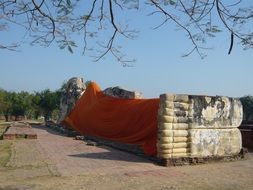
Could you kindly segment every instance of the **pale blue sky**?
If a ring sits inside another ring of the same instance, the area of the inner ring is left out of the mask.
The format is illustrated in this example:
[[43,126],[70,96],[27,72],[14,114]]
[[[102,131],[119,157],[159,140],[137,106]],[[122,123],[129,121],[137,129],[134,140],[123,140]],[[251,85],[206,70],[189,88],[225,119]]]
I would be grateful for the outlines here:
[[[175,93],[222,95],[237,97],[250,94],[253,95],[253,77],[252,73],[253,69],[253,50],[244,51],[236,43],[230,56],[227,54],[230,42],[229,36],[225,31],[210,44],[215,44],[215,49],[207,51],[208,56],[204,59],[195,54],[185,58],[180,57],[191,47],[190,43],[182,32],[175,30],[174,24],[168,25],[155,31],[150,28],[159,22],[154,18],[143,16],[136,17],[136,13],[128,13],[130,18],[134,20],[132,25],[137,27],[140,31],[139,36],[136,40],[122,41],[121,44],[128,55],[137,59],[133,67],[123,67],[119,64],[111,56],[107,56],[106,59],[94,63],[90,57],[82,56],[79,48],[72,54],[53,45],[47,48],[36,46],[23,45],[20,52],[0,51],[0,88],[13,91],[38,91],[48,88],[55,90],[60,87],[63,82],[74,76],[82,77],[86,80],[91,80],[96,82],[100,85],[102,89],[112,86],[120,86],[143,92],[145,97],[157,97],[162,93],[168,92]],[[7,33],[1,34],[0,41],[4,41],[9,42],[19,35],[22,36],[22,31],[16,30],[11,30]]]

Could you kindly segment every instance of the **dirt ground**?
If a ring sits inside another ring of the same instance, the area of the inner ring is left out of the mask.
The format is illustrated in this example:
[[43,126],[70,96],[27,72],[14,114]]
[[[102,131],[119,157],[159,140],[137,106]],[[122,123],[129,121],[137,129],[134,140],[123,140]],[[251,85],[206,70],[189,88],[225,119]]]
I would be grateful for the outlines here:
[[73,140],[73,138],[64,136],[43,126],[33,127],[38,136],[36,140],[31,139],[17,140],[0,140],[0,190],[27,190],[52,189],[56,190],[83,189],[113,189],[125,189],[129,190],[136,189],[168,190],[187,189],[201,189],[205,190],[214,189],[226,190],[253,189],[253,152],[249,153],[247,159],[238,161],[206,164],[190,166],[168,167],[159,166],[144,158],[125,152],[102,146],[88,146],[83,141]]

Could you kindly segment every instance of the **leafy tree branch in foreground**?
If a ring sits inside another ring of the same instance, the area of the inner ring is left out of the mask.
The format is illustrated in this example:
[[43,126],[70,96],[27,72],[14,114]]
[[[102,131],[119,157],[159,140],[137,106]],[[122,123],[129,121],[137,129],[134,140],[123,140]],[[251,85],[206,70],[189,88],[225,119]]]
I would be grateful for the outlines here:
[[[188,56],[195,52],[202,58],[206,56],[207,43],[208,39],[214,37],[223,30],[230,36],[230,44],[228,44],[228,55],[232,52],[235,39],[238,39],[240,44],[246,49],[253,48],[253,30],[252,26],[253,16],[253,8],[247,1],[239,0],[150,0],[143,1],[135,0],[93,0],[89,1],[71,0],[0,0],[0,32],[5,31],[14,25],[23,28],[27,37],[31,40],[31,44],[39,44],[43,46],[48,46],[53,42],[57,43],[60,49],[66,49],[72,53],[74,48],[78,46],[76,36],[81,36],[83,43],[83,54],[89,53],[94,59],[94,61],[98,61],[110,53],[113,56],[121,63],[125,66],[134,60],[126,57],[122,52],[118,42],[121,38],[130,39],[134,39],[138,32],[126,23],[122,15],[132,11],[136,11],[140,14],[144,13],[140,9],[144,7],[150,10],[150,17],[157,15],[162,19],[162,23],[154,23],[156,29],[161,27],[166,24],[171,24],[184,31],[192,47],[184,56]],[[11,44],[3,44],[0,41],[0,49],[15,50],[20,44],[20,42],[14,42]]]

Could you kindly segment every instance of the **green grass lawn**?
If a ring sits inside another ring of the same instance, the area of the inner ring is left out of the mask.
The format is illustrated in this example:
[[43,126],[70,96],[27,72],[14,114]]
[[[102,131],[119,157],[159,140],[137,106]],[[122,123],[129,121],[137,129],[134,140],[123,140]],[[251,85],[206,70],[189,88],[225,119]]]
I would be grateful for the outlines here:
[[11,154],[11,143],[12,142],[8,141],[1,140],[0,143],[0,167],[4,167],[6,165],[10,158]]
[[11,142],[9,141],[1,140],[3,136],[3,133],[6,131],[7,127],[11,124],[8,122],[0,121],[0,167],[4,167],[7,163],[9,161],[11,154]]

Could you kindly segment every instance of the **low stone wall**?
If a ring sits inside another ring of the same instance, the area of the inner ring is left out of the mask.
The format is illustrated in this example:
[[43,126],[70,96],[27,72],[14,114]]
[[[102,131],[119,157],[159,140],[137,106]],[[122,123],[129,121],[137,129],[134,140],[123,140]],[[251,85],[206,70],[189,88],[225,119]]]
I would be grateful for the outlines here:
[[31,126],[27,123],[19,123],[15,122],[10,125],[5,133],[4,132],[3,139],[13,140],[16,139],[37,139],[37,135],[33,130]]
[[162,159],[185,158],[191,158],[195,157],[199,158],[232,156],[240,153],[242,146],[241,134],[238,128],[242,120],[242,106],[239,100],[233,98],[217,96],[216,97],[206,96],[176,95],[174,94],[162,94],[160,97],[160,103],[158,117],[158,135],[157,148],[158,152],[157,157]]

